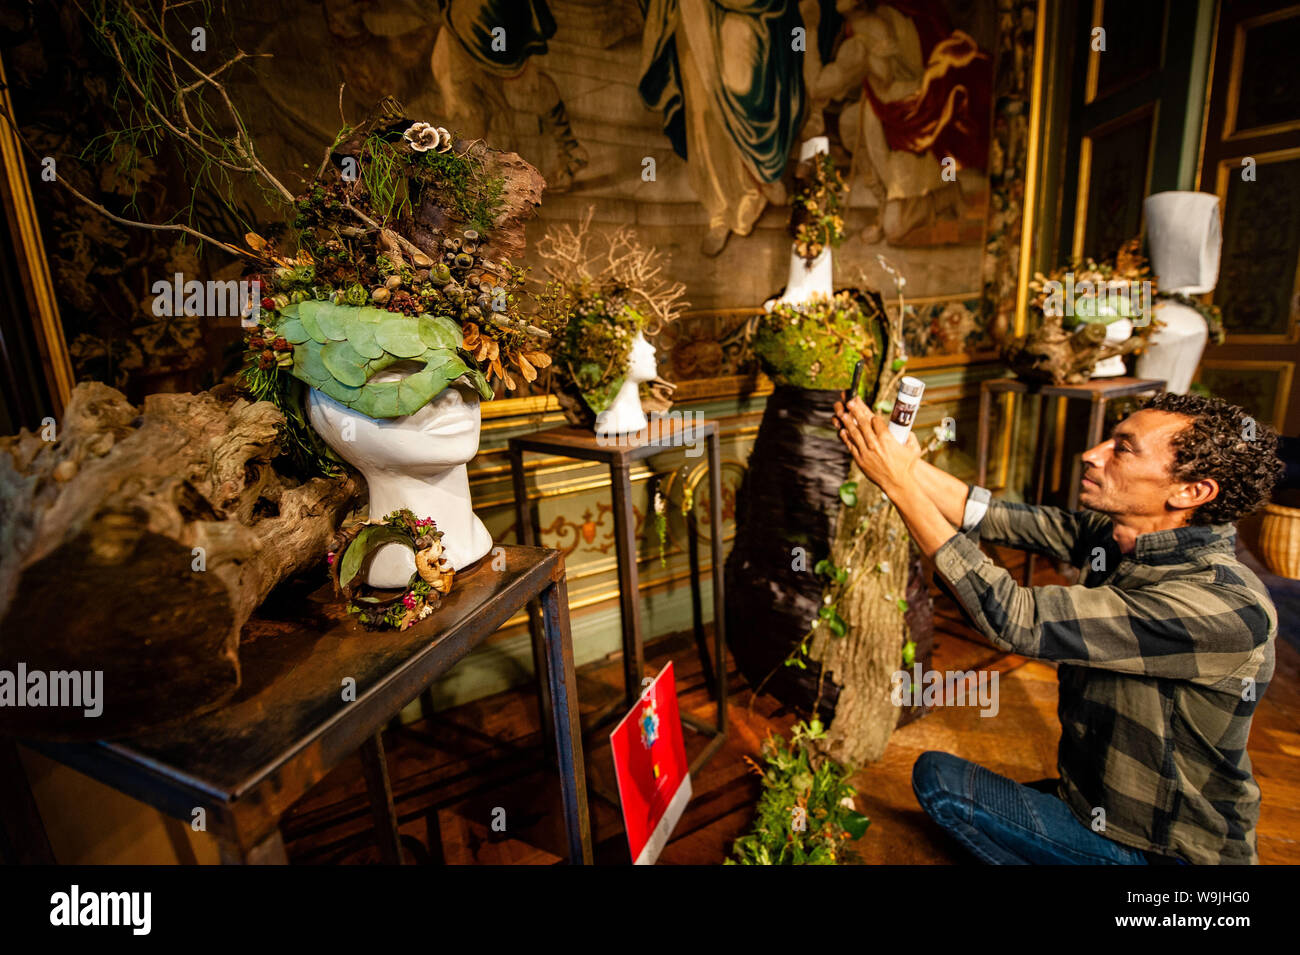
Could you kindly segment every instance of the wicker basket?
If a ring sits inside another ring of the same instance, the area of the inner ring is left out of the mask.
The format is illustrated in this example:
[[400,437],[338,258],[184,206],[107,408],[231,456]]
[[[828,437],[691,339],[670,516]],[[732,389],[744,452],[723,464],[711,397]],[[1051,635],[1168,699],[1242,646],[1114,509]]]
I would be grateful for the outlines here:
[[1265,509],[1260,531],[1260,547],[1264,562],[1273,573],[1291,579],[1300,579],[1300,509],[1270,503]]

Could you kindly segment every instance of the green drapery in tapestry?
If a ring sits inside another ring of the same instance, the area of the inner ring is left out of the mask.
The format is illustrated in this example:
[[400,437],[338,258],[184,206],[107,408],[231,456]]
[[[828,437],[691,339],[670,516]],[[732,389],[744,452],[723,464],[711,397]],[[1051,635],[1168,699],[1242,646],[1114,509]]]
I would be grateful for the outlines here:
[[[639,0],[645,17],[642,70],[638,88],[645,105],[663,114],[663,128],[679,157],[687,158],[683,87],[675,40],[676,31],[680,29],[682,4],[702,4],[710,27],[707,36],[692,36],[693,44],[711,44],[714,62],[748,56],[747,69],[734,71],[735,75],[747,75],[748,82],[742,90],[729,85],[721,74],[713,77],[714,103],[727,131],[762,182],[780,180],[802,119],[804,96],[801,54],[792,50],[793,29],[804,25],[794,0],[734,0],[725,4],[707,0]],[[753,47],[723,46],[723,23],[728,17],[746,19]]]

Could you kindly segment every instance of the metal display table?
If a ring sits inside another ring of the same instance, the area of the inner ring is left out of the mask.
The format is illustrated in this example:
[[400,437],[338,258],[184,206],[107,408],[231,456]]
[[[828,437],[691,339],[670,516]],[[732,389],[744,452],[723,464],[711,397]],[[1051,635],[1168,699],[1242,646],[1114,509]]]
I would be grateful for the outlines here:
[[[725,743],[727,728],[727,702],[722,538],[720,445],[717,422],[697,421],[688,434],[677,418],[660,418],[655,425],[662,425],[654,442],[645,439],[652,431],[600,440],[592,430],[565,425],[509,439],[509,446],[519,538],[525,545],[535,544],[539,531],[529,504],[524,467],[524,452],[555,455],[607,464],[610,472],[619,583],[625,695],[623,713],[637,702],[645,669],[640,610],[640,596],[630,471],[635,461],[705,438],[708,456],[714,636],[714,664],[710,663],[702,616],[697,531],[693,513],[687,517],[691,574],[694,630],[706,680],[717,703],[717,721],[713,725],[682,712],[682,723],[713,738],[689,765],[693,774]],[[535,658],[539,654],[537,608],[532,607]],[[546,687],[538,687],[543,707]]]
[[[987,379],[981,382],[977,455],[977,485],[985,485],[992,401],[995,394],[1011,393],[1041,397],[1037,445],[1034,452],[1033,503],[1041,505],[1045,489],[1047,465],[1050,453],[1059,438],[1054,432],[1055,417],[1049,410],[1068,400],[1087,400],[1090,406],[1089,420],[1085,437],[1087,448],[1102,442],[1107,402],[1114,399],[1163,392],[1167,383],[1163,380],[1127,377],[1095,378],[1079,384],[1033,384],[1014,378]],[[1072,511],[1078,508],[1081,473],[1081,460],[1072,462],[1067,508]],[[1032,578],[1034,555],[1027,552],[1024,568],[1024,585],[1029,586]]]
[[[219,838],[223,863],[281,863],[287,860],[278,822],[283,813],[353,751],[360,750],[382,857],[388,864],[401,862],[397,820],[380,733],[387,722],[529,602],[541,602],[539,670],[547,689],[550,736],[555,742],[570,863],[590,864],[592,851],[563,557],[558,550],[525,546],[503,546],[456,575],[452,591],[433,615],[405,631],[364,631],[325,585],[302,604],[272,616],[256,615],[245,627],[239,658],[244,681],[234,698],[214,711],[125,740],[78,743],[28,742],[32,748],[177,818],[190,822],[196,808],[205,810],[207,829]],[[0,781],[0,806],[32,807],[30,791],[21,773],[4,773]],[[48,847],[44,831],[10,834],[10,847],[20,842]],[[16,812],[13,817],[31,828],[33,812]],[[13,743],[7,743],[4,762],[17,761]]]

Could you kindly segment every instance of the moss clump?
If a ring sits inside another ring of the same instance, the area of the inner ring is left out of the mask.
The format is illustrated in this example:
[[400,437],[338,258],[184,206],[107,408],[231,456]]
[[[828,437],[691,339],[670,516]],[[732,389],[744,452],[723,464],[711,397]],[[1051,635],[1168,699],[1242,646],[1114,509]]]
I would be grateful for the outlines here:
[[438,152],[430,150],[420,154],[417,162],[422,178],[428,177],[435,185],[440,199],[453,209],[462,222],[482,233],[490,232],[502,208],[504,192],[504,178],[485,175],[480,164],[467,156],[458,155],[453,152]]
[[624,383],[629,355],[636,336],[646,326],[646,319],[640,312],[623,303],[621,295],[610,298],[596,293],[584,303],[584,309],[572,315],[567,326],[564,347],[560,360],[593,412],[599,414],[608,407]]
[[885,315],[880,299],[872,293],[842,291],[830,299],[820,298],[797,304],[779,303],[759,319],[753,338],[754,351],[764,371],[779,385],[826,390],[844,390],[850,386],[856,362],[861,358],[868,362],[859,391],[864,396],[873,394],[880,373],[885,347],[884,333]]

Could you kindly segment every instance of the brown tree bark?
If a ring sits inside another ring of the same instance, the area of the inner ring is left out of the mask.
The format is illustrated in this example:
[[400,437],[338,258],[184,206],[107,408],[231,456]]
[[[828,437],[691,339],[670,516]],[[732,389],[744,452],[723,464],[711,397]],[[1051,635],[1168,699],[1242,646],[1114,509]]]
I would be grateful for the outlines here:
[[225,386],[201,394],[151,394],[139,410],[106,384],[89,382],[78,385],[52,442],[28,431],[0,439],[0,614],[0,669],[103,671],[102,716],[86,719],[81,708],[0,707],[0,733],[64,739],[108,738],[214,707],[234,693],[240,682],[238,647],[242,625],[277,583],[322,561],[330,538],[362,488],[355,477],[295,482],[273,468],[280,413],[268,402],[250,403]]
[[902,651],[907,632],[905,617],[898,601],[905,598],[908,586],[910,537],[899,513],[853,462],[848,480],[858,482],[858,501],[853,507],[842,507],[831,551],[831,561],[850,574],[836,604],[848,627],[844,637],[834,637],[826,626],[819,627],[810,647],[810,657],[820,660],[830,680],[841,687],[826,742],[827,752],[839,761],[859,766],[880,759],[902,711],[890,700],[891,675],[902,666]]

